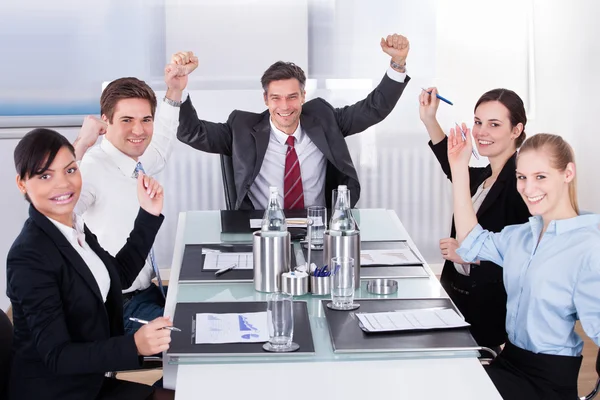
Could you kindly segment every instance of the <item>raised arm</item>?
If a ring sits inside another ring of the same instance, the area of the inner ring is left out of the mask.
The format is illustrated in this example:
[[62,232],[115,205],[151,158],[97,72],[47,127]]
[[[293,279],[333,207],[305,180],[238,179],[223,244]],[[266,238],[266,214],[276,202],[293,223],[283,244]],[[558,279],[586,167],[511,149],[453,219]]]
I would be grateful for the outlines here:
[[469,170],[468,164],[471,156],[472,146],[470,131],[463,122],[462,128],[466,135],[466,140],[463,140],[461,132],[451,128],[448,138],[448,158],[453,179],[453,190],[454,220],[456,231],[456,238],[461,247],[456,252],[465,262],[472,263],[478,260],[491,261],[501,266],[503,265],[505,251],[509,240],[517,225],[505,228],[499,233],[493,233],[483,229],[479,224],[474,210],[470,193]]
[[390,68],[377,87],[364,99],[352,105],[335,109],[335,113],[338,125],[344,136],[349,136],[363,131],[386,118],[391,112],[397,103],[410,78],[406,76],[406,58],[409,51],[409,41],[403,36],[395,34],[381,39],[380,43],[382,50],[391,57]]
[[446,136],[437,120],[436,116],[440,101],[436,96],[437,94],[437,88],[431,87],[426,90],[422,90],[419,96],[419,112],[421,120],[425,126],[430,138],[432,145],[436,145],[444,140]]
[[[164,196],[162,186],[154,179],[146,175],[140,173],[138,177],[138,198],[140,205],[140,210],[135,220],[133,229],[124,245],[115,256],[114,259],[121,281],[121,286],[125,288],[130,287],[143,267],[154,242],[156,236],[164,218],[161,214]],[[106,254],[112,258],[107,252]]]
[[[179,115],[181,103],[181,95],[187,84],[188,80],[188,75],[182,76],[178,75],[178,69],[172,62],[164,68],[164,80],[167,87],[166,97],[157,99],[157,107],[154,120],[154,131],[151,142],[141,158],[143,164],[147,173],[153,175],[161,171],[166,165],[171,154],[179,125]],[[195,64],[197,67],[197,59]]]
[[464,239],[478,223],[475,211],[473,207],[470,191],[469,164],[472,150],[471,133],[463,122],[462,128],[466,135],[466,140],[463,140],[460,131],[451,128],[448,140],[448,159],[453,179],[453,190],[454,216],[456,231],[456,238],[460,244]]
[[82,126],[78,135],[73,144],[75,150],[76,160],[80,161],[83,157],[86,151],[95,144],[99,136],[104,135],[106,132],[107,124],[102,120],[88,114],[84,119]]
[[171,68],[173,73],[180,79],[183,86],[169,87],[166,97],[175,101],[182,101],[179,117],[179,125],[177,129],[177,138],[182,142],[196,149],[207,152],[227,155],[231,155],[232,149],[232,133],[229,124],[225,123],[216,123],[199,119],[196,111],[188,94],[183,92],[183,89],[187,83],[188,75],[198,67],[198,58],[191,52],[180,52],[172,55],[171,64],[166,68]]

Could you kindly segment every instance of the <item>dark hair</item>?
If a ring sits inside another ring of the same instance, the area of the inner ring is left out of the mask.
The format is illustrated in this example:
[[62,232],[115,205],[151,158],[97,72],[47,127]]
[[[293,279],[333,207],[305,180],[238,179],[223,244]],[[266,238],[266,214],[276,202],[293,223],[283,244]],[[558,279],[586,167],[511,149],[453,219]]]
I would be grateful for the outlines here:
[[[73,147],[69,141],[63,136],[54,130],[43,128],[37,128],[27,133],[18,143],[14,151],[14,160],[16,171],[20,178],[24,180],[36,175],[43,174],[51,165],[61,148],[66,147],[72,154],[75,158],[75,152]],[[25,199],[30,202],[30,198],[26,194]]]
[[304,90],[306,79],[304,71],[298,66],[291,62],[278,61],[273,64],[266,70],[261,78],[261,84],[264,91],[266,94],[269,84],[274,81],[292,79],[297,79],[300,84],[301,90]]
[[129,99],[133,98],[140,99],[144,99],[149,101],[151,108],[151,115],[154,117],[157,104],[156,96],[154,92],[145,82],[133,77],[125,77],[113,81],[107,85],[102,94],[100,99],[101,115],[106,115],[110,124],[111,124],[117,102],[123,99]]
[[517,149],[522,145],[526,138],[525,129],[527,118],[523,101],[514,91],[501,88],[488,91],[481,96],[474,107],[474,112],[481,104],[493,101],[498,101],[508,109],[511,125],[515,128],[520,122],[523,126],[523,130],[520,135],[516,138],[515,143]]

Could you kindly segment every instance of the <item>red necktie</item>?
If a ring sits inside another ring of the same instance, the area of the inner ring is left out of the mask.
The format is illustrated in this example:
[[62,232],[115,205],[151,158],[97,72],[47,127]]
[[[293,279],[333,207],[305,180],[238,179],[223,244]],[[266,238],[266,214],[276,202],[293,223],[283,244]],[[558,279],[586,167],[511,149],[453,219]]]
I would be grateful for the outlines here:
[[289,136],[286,142],[288,146],[286,156],[284,178],[284,209],[304,209],[304,197],[299,160],[294,146],[295,136]]

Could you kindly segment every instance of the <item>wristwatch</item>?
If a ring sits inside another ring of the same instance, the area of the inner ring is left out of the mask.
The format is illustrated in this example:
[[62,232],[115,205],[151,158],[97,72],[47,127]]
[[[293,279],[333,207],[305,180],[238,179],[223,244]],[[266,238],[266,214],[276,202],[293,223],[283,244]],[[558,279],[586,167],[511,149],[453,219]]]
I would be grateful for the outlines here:
[[182,101],[175,101],[170,99],[165,96],[163,100],[166,103],[174,107],[180,107],[182,103]]
[[404,73],[406,73],[406,62],[403,63],[405,64],[399,64],[395,62],[392,60],[390,60],[390,65],[391,67],[399,72]]

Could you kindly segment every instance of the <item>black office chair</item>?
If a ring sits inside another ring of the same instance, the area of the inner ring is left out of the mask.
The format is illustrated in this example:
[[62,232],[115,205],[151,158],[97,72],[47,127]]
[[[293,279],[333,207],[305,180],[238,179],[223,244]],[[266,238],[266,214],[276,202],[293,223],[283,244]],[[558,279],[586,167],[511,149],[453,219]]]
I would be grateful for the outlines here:
[[225,199],[227,210],[235,210],[235,206],[237,197],[237,193],[235,185],[232,158],[229,156],[224,155],[220,155],[223,185],[224,191]]
[[[493,349],[486,347],[481,347],[477,350],[480,352],[480,356],[478,358],[481,364],[485,366],[491,364],[492,361],[497,357],[498,353],[497,354],[497,349]],[[484,356],[487,352],[488,357]]]
[[600,390],[600,349],[599,349],[596,361],[596,371],[599,377],[597,379],[596,384],[592,391],[587,395],[579,398],[581,399],[579,400],[590,400],[596,397],[596,396]]
[[4,311],[0,309],[0,371],[2,371],[0,374],[0,398],[7,398],[7,390],[11,360],[12,345],[13,339],[13,326],[10,320]]
[[104,376],[111,378],[116,378],[117,373],[130,372],[136,372],[148,370],[161,369],[163,368],[162,358],[157,356],[144,356],[143,359],[142,364],[139,368],[130,370],[116,371],[106,372]]

